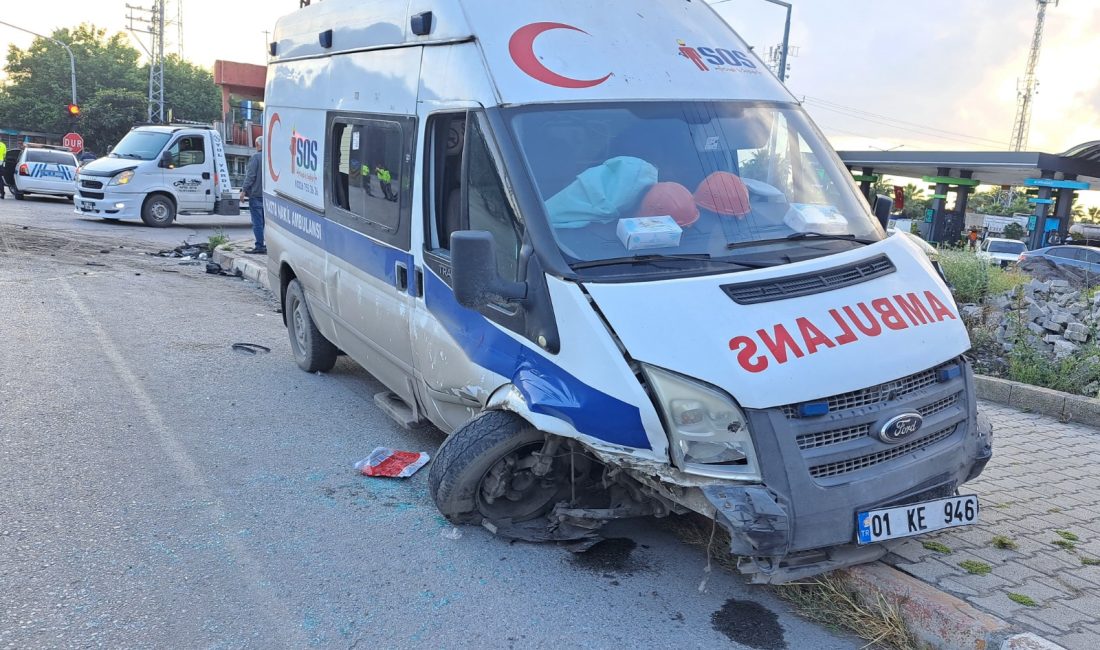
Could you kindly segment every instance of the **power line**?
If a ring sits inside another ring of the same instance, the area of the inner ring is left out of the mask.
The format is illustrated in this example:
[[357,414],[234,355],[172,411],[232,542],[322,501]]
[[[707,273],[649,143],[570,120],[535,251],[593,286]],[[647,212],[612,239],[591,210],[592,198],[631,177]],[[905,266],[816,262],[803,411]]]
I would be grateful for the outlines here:
[[853,113],[847,110],[834,108],[820,103],[806,100],[818,108],[863,121],[895,129],[914,133],[927,137],[958,142],[973,147],[979,146],[989,150],[995,149],[989,143],[993,141],[975,136],[958,136],[945,134],[940,130],[930,129],[922,127],[918,128],[906,126],[894,120],[869,117]]
[[905,120],[871,112],[865,110],[843,105],[829,100],[808,96],[803,96],[804,101],[812,103],[824,108],[830,107],[838,112],[845,112],[854,117],[861,118],[865,115],[870,121],[877,120],[885,121],[893,125],[906,125],[920,130],[961,139],[985,142],[999,147],[1004,145],[1002,141],[944,129],[937,127]]

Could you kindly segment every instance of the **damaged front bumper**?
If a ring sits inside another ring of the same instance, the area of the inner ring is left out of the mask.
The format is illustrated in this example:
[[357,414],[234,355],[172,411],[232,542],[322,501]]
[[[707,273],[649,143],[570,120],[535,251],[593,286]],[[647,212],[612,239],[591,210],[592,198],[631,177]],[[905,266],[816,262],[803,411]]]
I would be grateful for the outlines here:
[[[924,372],[933,378],[907,377],[884,387],[872,387],[859,396],[847,394],[834,401],[846,407],[823,417],[800,419],[795,408],[788,407],[748,412],[763,472],[763,483],[753,484],[699,480],[666,467],[658,469],[636,460],[619,459],[630,474],[657,494],[715,520],[730,534],[730,553],[743,559],[738,566],[759,583],[783,583],[878,559],[886,553],[891,542],[857,545],[857,512],[906,505],[955,495],[962,484],[978,476],[992,456],[992,426],[977,413],[969,364],[961,359],[953,361],[961,372],[939,373],[950,363]],[[901,444],[884,443],[871,435],[878,424],[903,411],[922,413],[925,425],[912,439]],[[863,402],[851,407],[858,396]]]

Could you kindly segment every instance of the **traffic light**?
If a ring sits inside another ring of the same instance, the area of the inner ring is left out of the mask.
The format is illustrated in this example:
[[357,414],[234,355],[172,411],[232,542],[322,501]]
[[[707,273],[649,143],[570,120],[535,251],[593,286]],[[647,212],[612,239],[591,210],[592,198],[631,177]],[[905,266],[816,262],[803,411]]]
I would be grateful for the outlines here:
[[80,115],[80,109],[79,104],[71,103],[66,106],[66,111],[69,116],[74,118]]

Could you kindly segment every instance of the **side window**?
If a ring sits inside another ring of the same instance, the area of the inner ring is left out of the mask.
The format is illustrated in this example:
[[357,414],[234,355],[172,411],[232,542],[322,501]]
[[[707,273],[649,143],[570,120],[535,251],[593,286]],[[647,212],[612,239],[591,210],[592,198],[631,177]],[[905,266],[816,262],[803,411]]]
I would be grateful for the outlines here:
[[1084,259],[1087,263],[1094,264],[1100,264],[1100,252],[1089,250],[1083,251],[1084,255]]
[[1078,259],[1078,251],[1072,248],[1064,247],[1057,247],[1051,250],[1051,255],[1065,259],[1074,260]]
[[177,168],[190,165],[205,164],[205,157],[204,138],[201,136],[188,136],[180,139],[175,142],[169,150],[173,167]]
[[519,273],[519,257],[522,240],[521,226],[508,199],[503,180],[493,155],[480,119],[474,114],[461,113],[436,116],[431,123],[431,189],[429,221],[431,236],[425,245],[437,254],[449,255],[450,234],[460,230],[487,230],[495,239],[498,271],[504,279],[517,280]]
[[983,241],[981,245],[979,249],[983,252],[987,252],[989,248],[990,241],[988,239],[984,240]]
[[465,175],[468,215],[467,226],[469,230],[489,231],[495,239],[498,271],[505,280],[517,280],[521,237],[518,223],[504,188],[503,180],[495,164],[479,120],[474,119],[467,122],[467,163]]
[[399,123],[376,120],[335,120],[332,127],[332,142],[333,152],[331,157],[332,203],[371,225],[393,233],[399,227],[401,210],[400,199],[410,180],[404,177],[403,150],[404,145],[402,127]]

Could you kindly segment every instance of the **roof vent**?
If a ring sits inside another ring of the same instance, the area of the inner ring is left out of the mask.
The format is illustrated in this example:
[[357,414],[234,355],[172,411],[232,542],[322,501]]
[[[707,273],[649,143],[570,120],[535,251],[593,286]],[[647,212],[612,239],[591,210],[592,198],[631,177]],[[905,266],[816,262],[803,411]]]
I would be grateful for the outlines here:
[[333,43],[333,32],[332,28],[327,30],[319,33],[319,42],[321,47],[327,49],[332,47]]
[[411,21],[411,28],[414,34],[420,36],[425,36],[431,33],[433,25],[433,14],[430,10],[412,16]]

